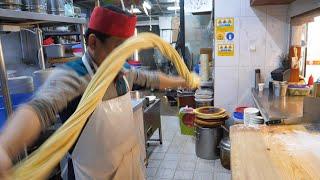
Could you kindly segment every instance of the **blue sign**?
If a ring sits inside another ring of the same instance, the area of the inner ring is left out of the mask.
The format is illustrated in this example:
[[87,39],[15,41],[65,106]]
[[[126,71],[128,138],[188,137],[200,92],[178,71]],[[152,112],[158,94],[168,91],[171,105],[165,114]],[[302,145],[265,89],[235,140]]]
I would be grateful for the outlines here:
[[226,38],[226,39],[230,41],[234,39],[234,33],[231,32],[227,33]]

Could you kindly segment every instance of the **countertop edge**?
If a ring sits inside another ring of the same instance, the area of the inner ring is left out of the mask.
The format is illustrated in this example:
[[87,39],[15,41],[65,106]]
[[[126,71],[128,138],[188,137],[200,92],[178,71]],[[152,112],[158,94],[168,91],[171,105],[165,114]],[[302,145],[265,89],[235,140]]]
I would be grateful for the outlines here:
[[132,99],[131,101],[133,112],[136,111],[143,106],[144,98],[140,98],[142,99]]
[[255,89],[253,87],[252,89],[252,96],[255,104],[258,108],[259,109],[262,116],[265,120],[265,121],[269,121],[270,120],[269,117],[268,113],[266,111],[263,106],[259,101],[257,95],[258,97],[258,95]]

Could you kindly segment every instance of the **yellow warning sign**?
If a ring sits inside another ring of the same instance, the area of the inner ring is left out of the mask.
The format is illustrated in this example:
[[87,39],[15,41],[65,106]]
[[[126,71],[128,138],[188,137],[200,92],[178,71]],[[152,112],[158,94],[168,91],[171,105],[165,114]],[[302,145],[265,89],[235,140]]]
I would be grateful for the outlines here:
[[224,40],[225,35],[223,34],[225,33],[216,33],[216,40],[220,41]]
[[217,18],[216,21],[216,32],[218,33],[233,32],[234,32],[234,18]]
[[218,52],[218,56],[234,56],[234,44],[232,43],[230,44],[218,44],[217,46],[218,50],[217,48]]
[[215,29],[216,36],[216,40],[218,41],[222,41],[229,40],[229,41],[233,40],[234,36],[234,18],[230,18],[232,17],[228,18],[217,18],[215,24],[216,31]]

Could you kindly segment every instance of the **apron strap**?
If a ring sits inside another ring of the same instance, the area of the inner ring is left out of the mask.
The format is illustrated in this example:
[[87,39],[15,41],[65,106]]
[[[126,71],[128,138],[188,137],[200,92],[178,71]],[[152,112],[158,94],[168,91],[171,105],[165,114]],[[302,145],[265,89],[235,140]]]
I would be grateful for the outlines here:
[[94,73],[94,72],[91,67],[86,56],[87,55],[83,55],[82,57],[82,61],[90,76],[93,77]]
[[128,92],[129,90],[130,92],[130,88],[129,83],[126,77],[125,76],[124,74],[123,77],[123,78],[126,84]]

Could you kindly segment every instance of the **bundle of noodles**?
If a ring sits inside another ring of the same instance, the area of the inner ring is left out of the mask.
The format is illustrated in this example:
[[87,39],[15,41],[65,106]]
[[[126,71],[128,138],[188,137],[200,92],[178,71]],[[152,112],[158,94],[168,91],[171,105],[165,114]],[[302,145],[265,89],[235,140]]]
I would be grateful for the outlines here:
[[160,50],[162,54],[172,61],[178,72],[187,82],[190,87],[197,88],[200,83],[198,76],[189,72],[184,62],[174,48],[156,35],[149,33],[142,33],[127,40],[121,45],[114,50],[109,55],[100,66],[98,70],[89,84],[76,110],[70,118],[37,150],[33,153],[25,160],[21,162],[13,168],[10,174],[10,179],[17,179],[21,180],[26,179],[45,179],[59,162],[75,142],[78,137],[88,118],[100,102],[108,87],[121,69],[127,58],[133,54],[135,50],[139,50],[156,47]]

